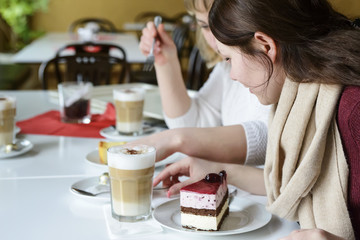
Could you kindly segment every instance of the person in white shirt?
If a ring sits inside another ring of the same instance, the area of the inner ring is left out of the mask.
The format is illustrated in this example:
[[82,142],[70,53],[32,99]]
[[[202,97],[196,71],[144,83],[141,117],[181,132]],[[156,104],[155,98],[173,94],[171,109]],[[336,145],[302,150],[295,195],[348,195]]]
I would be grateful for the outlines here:
[[[262,105],[242,84],[232,80],[229,75],[229,65],[223,61],[219,61],[215,41],[208,25],[208,12],[214,0],[184,0],[185,6],[190,13],[195,15],[199,29],[197,43],[203,58],[207,60],[210,65],[216,63],[214,68],[205,84],[193,98],[189,96],[182,76],[180,64],[177,54],[175,45],[170,35],[166,33],[161,23],[156,31],[154,22],[149,22],[142,32],[140,49],[146,56],[149,52],[156,35],[157,39],[154,50],[156,74],[161,96],[165,120],[170,129],[191,127],[204,128],[220,126],[230,126],[238,133],[239,143],[243,146],[239,149],[243,152],[243,158],[230,160],[239,163],[244,163],[254,165],[261,165],[264,161],[267,139],[267,120],[270,107]],[[166,134],[168,139],[176,138],[191,143],[196,140],[196,136],[205,130],[193,128],[190,136],[186,133],[186,129],[169,130]],[[176,150],[184,153],[193,152],[180,146]],[[152,138],[157,139],[158,135]],[[189,144],[195,147],[196,144]]]

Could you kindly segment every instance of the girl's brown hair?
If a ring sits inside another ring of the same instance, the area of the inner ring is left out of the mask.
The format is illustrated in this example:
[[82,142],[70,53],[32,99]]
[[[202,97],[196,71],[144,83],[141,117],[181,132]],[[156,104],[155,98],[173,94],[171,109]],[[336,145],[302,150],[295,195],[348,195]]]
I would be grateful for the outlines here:
[[360,29],[355,27],[349,19],[334,10],[326,0],[276,0],[272,1],[266,0],[215,0],[209,14],[209,25],[215,37],[225,45],[238,47],[240,51],[265,63],[268,67],[269,79],[272,73],[273,63],[264,53],[256,50],[251,43],[255,32],[262,32],[274,39],[277,45],[278,53],[277,61],[282,65],[286,73],[292,80],[302,82],[313,81],[331,83],[340,83],[346,85],[360,85]]

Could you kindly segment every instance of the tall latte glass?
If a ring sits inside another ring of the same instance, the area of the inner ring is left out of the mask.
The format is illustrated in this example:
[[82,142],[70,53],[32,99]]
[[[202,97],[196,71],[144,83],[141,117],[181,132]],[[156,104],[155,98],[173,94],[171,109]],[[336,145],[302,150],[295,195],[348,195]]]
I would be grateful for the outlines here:
[[123,222],[132,222],[144,220],[150,216],[151,212],[152,186],[152,177],[153,179],[156,152],[155,148],[147,145],[132,145],[130,146],[118,146],[110,147],[107,151],[111,190],[111,194],[112,216],[116,219]]
[[12,97],[8,96],[0,96],[0,146],[1,148],[7,145],[8,144],[12,144],[14,140],[15,114],[16,116],[16,99]]
[[129,89],[114,89],[113,94],[116,112],[116,129],[119,133],[127,135],[136,135],[140,134],[142,130],[142,126],[143,112],[144,102],[145,90],[140,88],[131,88]]

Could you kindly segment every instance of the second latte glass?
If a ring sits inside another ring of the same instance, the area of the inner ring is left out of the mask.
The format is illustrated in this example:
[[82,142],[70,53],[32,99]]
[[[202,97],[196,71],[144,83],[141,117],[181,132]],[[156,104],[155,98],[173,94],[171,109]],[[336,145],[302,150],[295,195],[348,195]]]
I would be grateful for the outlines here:
[[120,134],[129,135],[140,135],[142,132],[142,128],[143,112],[144,104],[145,90],[140,88],[131,88],[127,89],[114,89],[113,94],[116,112],[116,129]]

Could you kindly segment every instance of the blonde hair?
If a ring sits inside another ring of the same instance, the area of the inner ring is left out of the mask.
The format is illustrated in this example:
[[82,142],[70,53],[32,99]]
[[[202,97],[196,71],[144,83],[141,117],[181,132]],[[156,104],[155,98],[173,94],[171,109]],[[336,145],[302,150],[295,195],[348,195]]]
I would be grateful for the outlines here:
[[[210,47],[205,38],[201,32],[201,30],[199,26],[197,26],[196,33],[196,45],[198,48],[202,57],[206,62],[207,63],[207,67],[211,68],[212,67],[217,63],[221,61],[221,57]],[[209,12],[211,7],[214,0],[184,0],[184,5],[186,9],[190,15],[195,15],[195,12]]]

